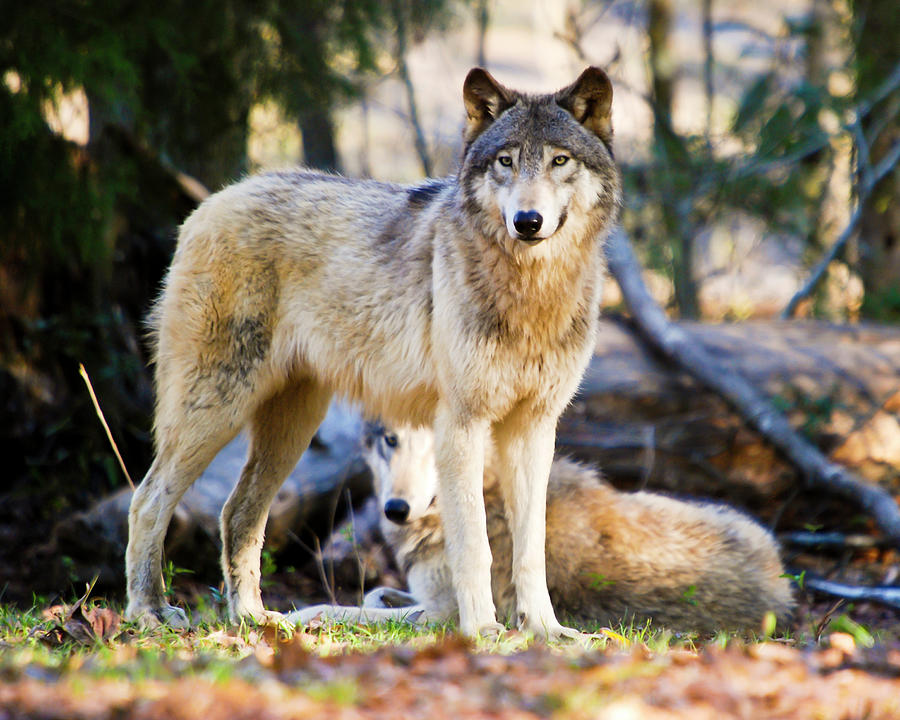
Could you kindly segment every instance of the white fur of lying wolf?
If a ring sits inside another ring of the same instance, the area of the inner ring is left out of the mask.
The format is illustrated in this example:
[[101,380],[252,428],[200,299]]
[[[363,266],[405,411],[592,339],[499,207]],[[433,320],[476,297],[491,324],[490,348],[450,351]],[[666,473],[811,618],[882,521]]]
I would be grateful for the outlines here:
[[[578,623],[614,624],[626,619],[649,620],[672,629],[711,632],[723,629],[758,629],[769,610],[784,625],[794,603],[772,535],[745,515],[727,506],[683,501],[646,492],[626,493],[615,490],[587,467],[559,458],[552,465],[548,494],[546,546],[549,590],[557,613]],[[452,620],[457,612],[450,571],[445,557],[443,526],[435,507],[437,476],[433,455],[434,439],[430,430],[369,430],[366,455],[373,472],[377,494],[383,510],[382,530],[408,580],[409,594],[381,588],[367,594],[365,609],[318,606],[300,611],[296,619],[305,621],[318,614],[358,621],[405,618],[415,622]],[[492,553],[492,593],[501,617],[510,617],[516,609],[511,576],[511,537],[493,462],[488,454],[484,488],[488,532]]]

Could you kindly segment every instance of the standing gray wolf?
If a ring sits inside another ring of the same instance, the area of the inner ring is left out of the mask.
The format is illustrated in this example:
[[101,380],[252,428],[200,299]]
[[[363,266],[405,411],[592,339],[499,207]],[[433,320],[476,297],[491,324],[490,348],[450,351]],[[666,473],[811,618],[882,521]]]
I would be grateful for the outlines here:
[[[772,535],[752,520],[728,506],[688,502],[646,492],[621,493],[600,479],[596,472],[569,460],[555,459],[551,468],[547,501],[546,546],[549,591],[557,612],[580,623],[614,624],[629,617],[641,622],[649,619],[670,629],[712,632],[722,629],[759,629],[766,613],[772,611],[782,626],[788,619],[794,602]],[[444,550],[444,529],[434,504],[437,482],[432,431],[424,429],[370,430],[367,439],[367,459],[373,471],[376,491],[383,509],[382,530],[408,580],[410,598],[386,588],[368,593],[362,617],[355,617],[351,611],[319,606],[326,615],[357,620],[410,617],[419,620],[445,620],[456,615],[456,603]],[[512,539],[490,451],[486,458],[484,489],[488,534],[492,552],[492,593],[501,617],[514,613],[516,603],[511,584]],[[417,605],[379,614],[372,608],[394,606],[397,602]]]
[[246,425],[250,436],[248,460],[221,514],[222,560],[231,619],[268,619],[259,590],[260,551],[268,509],[277,489],[309,443],[333,394],[343,395],[392,423],[433,426],[436,435],[437,493],[462,633],[498,630],[490,587],[491,558],[482,493],[484,450],[491,443],[513,536],[512,572],[519,626],[550,637],[574,633],[557,622],[547,589],[544,550],[546,491],[558,417],[575,391],[595,344],[606,235],[616,221],[621,198],[620,179],[611,151],[611,85],[603,70],[591,67],[571,85],[551,95],[530,96],[505,88],[479,67],[469,72],[462,91],[467,117],[461,166],[456,176],[411,187],[297,171],[253,176],[208,198],[184,223],[161,297],[155,307],[156,457],[131,503],[126,564],[129,620],[185,626],[185,614],[164,602],[160,568],[164,534],[177,501],[225,443]]

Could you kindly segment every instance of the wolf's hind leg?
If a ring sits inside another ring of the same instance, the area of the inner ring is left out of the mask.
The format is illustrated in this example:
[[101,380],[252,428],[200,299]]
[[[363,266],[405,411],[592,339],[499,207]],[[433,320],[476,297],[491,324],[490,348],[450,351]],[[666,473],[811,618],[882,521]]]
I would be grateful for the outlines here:
[[129,535],[126,553],[127,605],[126,618],[149,629],[164,623],[183,630],[189,624],[183,611],[165,602],[162,578],[162,558],[165,535],[175,508],[185,492],[222,448],[237,432],[215,410],[203,411],[203,417],[177,423],[159,432],[159,449],[152,465],[133,495],[129,511]]
[[222,544],[222,564],[226,585],[230,618],[236,622],[243,618],[261,621],[277,618],[278,614],[265,612],[260,593],[260,558],[266,522],[270,506],[279,488],[308,446],[311,439],[326,414],[331,395],[331,391],[311,380],[291,383],[270,397],[257,408],[250,423],[250,446],[248,458],[238,482],[223,508],[220,521]]

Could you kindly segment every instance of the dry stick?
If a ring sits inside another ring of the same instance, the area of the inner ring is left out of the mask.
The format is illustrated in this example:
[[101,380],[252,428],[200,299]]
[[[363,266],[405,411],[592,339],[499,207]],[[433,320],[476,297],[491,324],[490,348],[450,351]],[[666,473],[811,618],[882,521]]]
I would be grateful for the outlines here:
[[817,449],[795,432],[784,416],[775,409],[765,396],[738,373],[720,364],[683,328],[670,322],[648,291],[642,279],[640,266],[629,241],[620,228],[611,235],[607,249],[607,256],[610,270],[620,286],[626,303],[640,332],[652,345],[725,400],[801,471],[808,487],[819,488],[852,500],[873,516],[882,531],[900,548],[900,511],[892,496],[879,487],[867,484],[842,467],[830,461]]
[[831,596],[853,601],[874,601],[900,610],[900,587],[890,586],[859,586],[836,582],[822,578],[806,575],[803,582],[803,587]]
[[122,458],[100,406],[90,380],[83,364],[79,364],[79,372],[86,385],[95,409],[95,411],[105,431],[112,448],[121,468],[133,491],[135,486]]
[[892,149],[873,170],[871,176],[860,189],[856,207],[847,224],[836,241],[811,272],[809,277],[802,287],[794,294],[780,315],[781,319],[790,319],[794,314],[799,303],[811,294],[824,276],[830,263],[838,257],[853,234],[858,223],[861,218],[864,205],[875,186],[885,176],[897,166],[900,161],[900,141]]

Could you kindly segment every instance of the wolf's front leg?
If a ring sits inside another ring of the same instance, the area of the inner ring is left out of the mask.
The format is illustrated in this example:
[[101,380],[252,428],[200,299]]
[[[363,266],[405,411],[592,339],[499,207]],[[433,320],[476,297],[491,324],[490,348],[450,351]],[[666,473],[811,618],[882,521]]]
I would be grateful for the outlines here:
[[446,559],[451,571],[459,611],[460,631],[468,636],[501,631],[502,627],[496,623],[495,609],[491,592],[491,554],[488,541],[483,494],[484,455],[489,426],[486,421],[460,421],[459,417],[447,408],[440,408],[435,417],[436,459],[438,474],[438,506],[444,526]]
[[575,631],[563,627],[557,620],[547,588],[545,550],[547,485],[555,446],[555,419],[525,417],[520,412],[495,428],[497,473],[501,484],[513,541],[512,579],[516,588],[518,627],[548,638],[576,635]]

